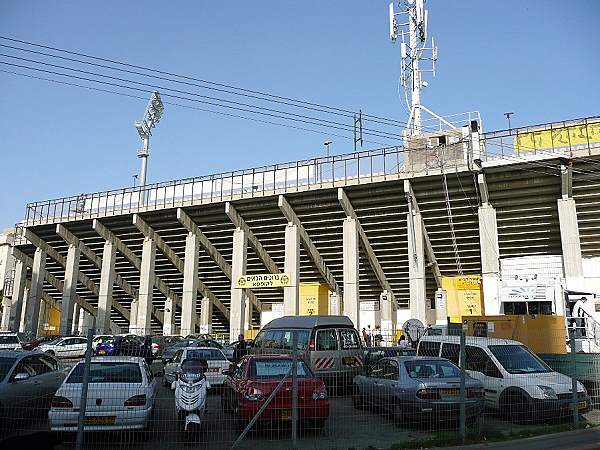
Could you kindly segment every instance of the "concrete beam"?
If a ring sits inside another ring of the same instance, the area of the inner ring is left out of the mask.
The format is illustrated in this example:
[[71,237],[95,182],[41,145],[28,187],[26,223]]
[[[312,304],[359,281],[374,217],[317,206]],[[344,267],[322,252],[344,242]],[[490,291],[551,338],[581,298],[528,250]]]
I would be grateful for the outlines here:
[[143,244],[142,259],[142,264],[140,274],[140,282],[137,319],[136,324],[136,334],[145,336],[151,334],[151,313],[153,305],[153,296],[155,273],[156,245],[155,241],[146,237]]
[[557,200],[559,222],[562,252],[563,262],[563,269],[568,289],[575,290],[580,290],[583,283],[583,265],[580,238],[575,200],[572,198],[562,198]]
[[185,254],[183,270],[183,284],[181,326],[181,333],[184,337],[189,334],[195,333],[196,329],[197,318],[195,313],[197,308],[198,284],[199,280],[198,276],[199,254],[199,242],[193,234],[189,233],[186,237],[185,244]]
[[235,208],[230,202],[225,202],[225,211],[233,224],[238,228],[245,232],[249,243],[265,266],[268,271],[273,274],[276,274],[281,272],[276,264],[267,252],[244,220]]
[[[118,237],[97,219],[93,220],[92,228],[105,240],[113,242],[116,247],[116,249],[128,259],[139,272],[141,269],[141,258],[137,257]],[[172,297],[179,306],[181,305],[181,301],[178,295],[161,279],[155,275],[154,278],[153,283],[166,298]],[[164,321],[163,312],[152,306],[152,315],[162,324]]]
[[[210,257],[230,280],[232,280],[232,271],[231,266],[198,226],[183,209],[179,208],[177,211],[177,218],[184,228],[189,232],[196,236],[200,244],[205,250]],[[247,295],[255,307],[260,311],[262,310],[262,304],[253,291],[248,290]]]
[[333,292],[340,294],[340,288],[328,267],[299,219],[291,206],[283,195],[279,195],[278,205],[283,214],[289,222],[298,227],[298,231],[303,245],[323,278]]
[[79,272],[80,251],[75,245],[69,245],[65,271],[64,284],[64,289],[61,304],[60,335],[65,335],[72,332],[73,324],[73,314],[75,309],[75,305],[73,297],[76,292],[77,284],[77,276]]
[[495,315],[500,314],[500,265],[498,233],[496,212],[490,203],[484,203],[478,209],[479,232],[481,257],[482,277],[484,300],[484,311],[486,315]]
[[431,265],[432,271],[438,288],[442,288],[441,278],[441,274],[430,239],[429,238],[425,224],[421,214],[417,200],[409,180],[404,180],[404,192],[407,197],[407,201],[409,204],[409,212],[414,211],[413,217],[418,219],[420,221],[419,228],[423,232],[425,252]]
[[[177,269],[180,273],[184,274],[184,270],[185,266],[184,262],[170,247],[154,229],[137,214],[133,214],[133,223],[143,235],[155,241],[157,247]],[[229,310],[203,282],[198,278],[197,286],[197,290],[205,297],[209,298],[218,309],[222,312],[225,317],[229,318]],[[177,304],[181,306],[180,300]],[[166,298],[174,298],[168,296]],[[189,332],[194,334],[194,331]]]
[[[43,250],[66,270],[67,266],[67,258],[59,254],[55,249],[29,229],[25,229],[25,237],[35,246]],[[93,281],[85,274],[77,269],[77,280],[92,293],[97,296],[99,295],[99,289]],[[114,302],[113,306],[125,319],[130,320],[130,314],[128,310],[118,302]],[[68,242],[69,244],[76,245],[79,250],[80,246],[74,243]]]
[[[101,270],[102,264],[102,258],[99,256],[65,227],[61,224],[57,224],[56,229],[56,233],[67,243],[71,245],[75,245],[86,258],[91,261],[95,267]],[[113,266],[113,275],[115,283],[126,293],[131,297],[133,302],[137,301],[138,295],[137,289],[132,286],[119,274],[116,271]],[[119,308],[120,304],[115,302],[116,307]]]
[[344,285],[343,300],[343,307],[344,315],[348,316],[352,321],[357,329],[360,329],[360,291],[359,268],[359,245],[358,220],[353,218],[346,218],[343,222],[343,281]]
[[284,287],[284,300],[283,305],[284,311],[284,315],[290,315],[295,316],[299,315],[299,296],[300,274],[300,237],[297,225],[288,224],[285,229],[285,252],[284,269],[286,273],[290,273],[291,277],[291,285],[288,287]]
[[489,194],[485,173],[481,172],[477,174],[477,181],[479,193],[481,201],[482,204],[485,205],[489,204]]
[[[115,264],[116,256],[116,248],[112,241],[106,240],[103,248],[100,287],[98,297],[98,310],[96,326],[101,333],[108,333],[110,328],[110,319],[112,307],[114,302],[113,299],[114,273],[113,269]],[[132,306],[130,314],[130,326],[136,320],[137,314],[133,309],[134,302],[132,302]]]
[[354,209],[346,193],[343,188],[338,188],[338,200],[344,211],[349,218],[356,220],[360,241],[370,264],[383,290],[387,292],[391,299],[393,308],[397,304],[391,286],[388,281],[366,234]]
[[572,162],[569,161],[568,163],[560,166],[561,182],[561,194],[563,199],[572,198],[573,194],[573,183],[572,166]]
[[45,266],[47,254],[40,247],[36,248],[34,257],[31,265],[32,271],[31,286],[27,303],[26,326],[26,331],[37,335],[38,331],[39,320],[41,301],[43,289],[43,283],[46,273]]
[[246,322],[246,289],[237,288],[235,280],[240,276],[246,273],[248,239],[244,230],[238,228],[234,231],[233,238],[232,267],[231,298],[230,340],[234,341],[238,335],[243,334],[249,325]]

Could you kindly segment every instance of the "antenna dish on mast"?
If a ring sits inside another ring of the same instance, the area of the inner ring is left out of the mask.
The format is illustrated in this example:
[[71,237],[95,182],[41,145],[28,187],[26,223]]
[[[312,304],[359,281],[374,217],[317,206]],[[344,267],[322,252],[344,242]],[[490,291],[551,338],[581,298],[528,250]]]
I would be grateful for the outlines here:
[[397,24],[394,11],[394,6],[393,2],[389,4],[389,35],[392,42],[396,40],[397,38]]

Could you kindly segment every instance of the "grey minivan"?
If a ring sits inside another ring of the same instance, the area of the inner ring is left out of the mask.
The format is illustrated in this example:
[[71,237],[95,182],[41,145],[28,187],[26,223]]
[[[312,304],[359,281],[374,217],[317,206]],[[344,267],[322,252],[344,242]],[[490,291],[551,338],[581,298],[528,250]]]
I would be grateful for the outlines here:
[[291,353],[294,334],[297,340],[297,348],[299,355],[310,367],[317,377],[322,378],[328,385],[351,386],[353,378],[361,372],[363,365],[363,353],[358,332],[349,318],[345,316],[315,316],[285,316],[274,320],[265,325],[256,337],[253,344],[252,353],[265,354]]

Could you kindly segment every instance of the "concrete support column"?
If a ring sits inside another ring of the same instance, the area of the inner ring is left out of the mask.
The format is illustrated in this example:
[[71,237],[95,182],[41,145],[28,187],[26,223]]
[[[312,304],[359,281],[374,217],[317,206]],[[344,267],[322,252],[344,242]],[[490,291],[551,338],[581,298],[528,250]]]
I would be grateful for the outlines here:
[[73,315],[75,303],[75,298],[79,271],[80,251],[77,246],[70,244],[68,250],[65,272],[64,285],[61,306],[60,335],[67,335],[72,332],[73,326]]
[[130,314],[129,333],[132,334],[136,334],[137,327],[138,309],[138,299],[134,299],[131,303],[130,308]]
[[396,308],[390,294],[387,290],[384,290],[380,296],[381,329],[384,340],[393,343],[397,324],[397,317]]
[[558,205],[558,213],[559,219],[564,273],[567,289],[581,289],[583,278],[583,267],[580,240],[575,201],[573,198],[562,198],[557,201]]
[[339,295],[334,292],[333,291],[330,295],[329,300],[329,315],[340,315],[342,299],[340,295]]
[[153,239],[145,238],[143,243],[139,290],[137,322],[137,334],[143,336],[151,334],[151,320],[154,284],[156,249],[156,243]]
[[24,316],[23,312],[26,301],[25,289],[27,268],[23,262],[19,260],[16,260],[12,296],[11,300],[10,321],[9,328],[14,331],[20,331],[20,325]]
[[38,327],[36,335],[39,336],[43,335],[47,330],[45,326],[49,321],[49,317],[51,308],[51,304],[50,304],[43,299],[40,303],[40,310],[38,323]]
[[[18,323],[18,332],[25,332],[27,327],[27,307],[29,296],[29,288],[25,287],[23,293],[23,297],[21,309],[21,315],[20,320]],[[14,325],[17,325],[16,321]]]
[[11,310],[12,303],[10,299],[6,297],[7,298],[3,298],[2,305],[3,307],[2,312],[2,316],[0,324],[0,331],[9,331],[10,324]]
[[489,204],[483,204],[478,210],[480,244],[482,273],[482,278],[484,301],[484,311],[486,315],[496,315],[500,314],[501,305],[500,298],[500,273],[499,252],[498,233],[496,215],[495,209]]
[[36,248],[34,256],[32,271],[31,287],[29,293],[29,297],[27,303],[26,326],[26,332],[34,334],[38,333],[38,328],[41,302],[44,278],[45,278],[45,272],[46,254],[41,248]]
[[196,307],[197,299],[198,277],[199,242],[195,234],[189,233],[186,239],[184,266],[184,276],[182,300],[181,335],[186,336],[186,335],[195,333],[196,321]]
[[99,333],[110,333],[110,318],[113,299],[114,271],[116,256],[116,247],[112,241],[105,241],[102,258],[101,275],[99,290],[98,309],[98,314],[96,326]]
[[80,306],[76,304],[74,308],[74,311],[72,323],[72,330],[71,330],[73,334],[78,335],[80,330],[80,316],[82,308]]
[[176,306],[172,298],[167,297],[165,304],[163,318],[164,318],[163,325],[163,335],[175,335],[176,333],[175,318],[176,314]]
[[410,210],[407,214],[408,246],[409,281],[410,301],[410,312],[412,318],[417,318],[427,325],[426,314],[426,285],[424,256],[424,237],[422,223],[422,218],[420,213],[413,214]]
[[300,234],[297,226],[290,223],[285,227],[285,249],[284,272],[291,274],[291,285],[288,287],[284,287],[284,315],[291,315],[295,316],[299,314],[299,289],[300,267]]
[[346,218],[343,223],[343,283],[344,287],[343,296],[343,307],[344,315],[348,316],[357,328],[359,327],[360,311],[359,274],[359,244],[358,223],[356,219]]
[[[81,328],[81,334],[85,336],[86,335],[87,335],[88,330],[94,328],[94,319],[93,315],[86,311],[82,310],[82,316],[83,316]],[[105,332],[110,334],[110,323],[109,326]]]
[[237,289],[236,282],[239,276],[244,275],[246,271],[247,261],[247,248],[248,244],[247,235],[244,230],[238,228],[234,231],[233,240],[232,271],[231,286],[230,321],[230,341],[236,341],[238,335],[244,332],[246,328],[246,322],[245,307],[247,295],[245,289]]
[[253,306],[252,302],[248,296],[246,295],[245,316],[245,330],[249,330],[252,329],[253,315]]
[[201,301],[200,327],[200,332],[203,333],[210,334],[212,331],[212,321],[213,305],[209,298],[203,297]]

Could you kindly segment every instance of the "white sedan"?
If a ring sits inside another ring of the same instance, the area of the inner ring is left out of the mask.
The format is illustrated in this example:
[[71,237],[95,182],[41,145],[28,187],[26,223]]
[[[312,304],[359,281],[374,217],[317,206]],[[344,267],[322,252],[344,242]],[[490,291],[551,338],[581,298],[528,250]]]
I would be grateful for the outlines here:
[[44,352],[49,354],[58,358],[79,358],[84,356],[87,348],[87,339],[84,337],[65,337],[61,338],[58,338],[52,341],[42,344],[35,348],[35,351]]
[[179,350],[174,354],[173,359],[164,365],[164,380],[165,386],[171,386],[172,382],[176,380],[176,373],[181,370],[181,363],[186,359],[200,359],[206,361],[208,367],[205,373],[205,376],[210,386],[214,387],[218,386],[222,386],[226,377],[222,372],[228,369],[231,363],[227,359],[221,349],[209,347],[188,347]]
[[[143,358],[133,357],[96,357],[91,361],[84,427],[84,431],[133,430],[146,428],[154,406],[157,382]],[[48,414],[51,430],[57,432],[76,432],[77,428],[84,369],[84,362],[80,361],[72,370],[53,397],[51,408]]]

